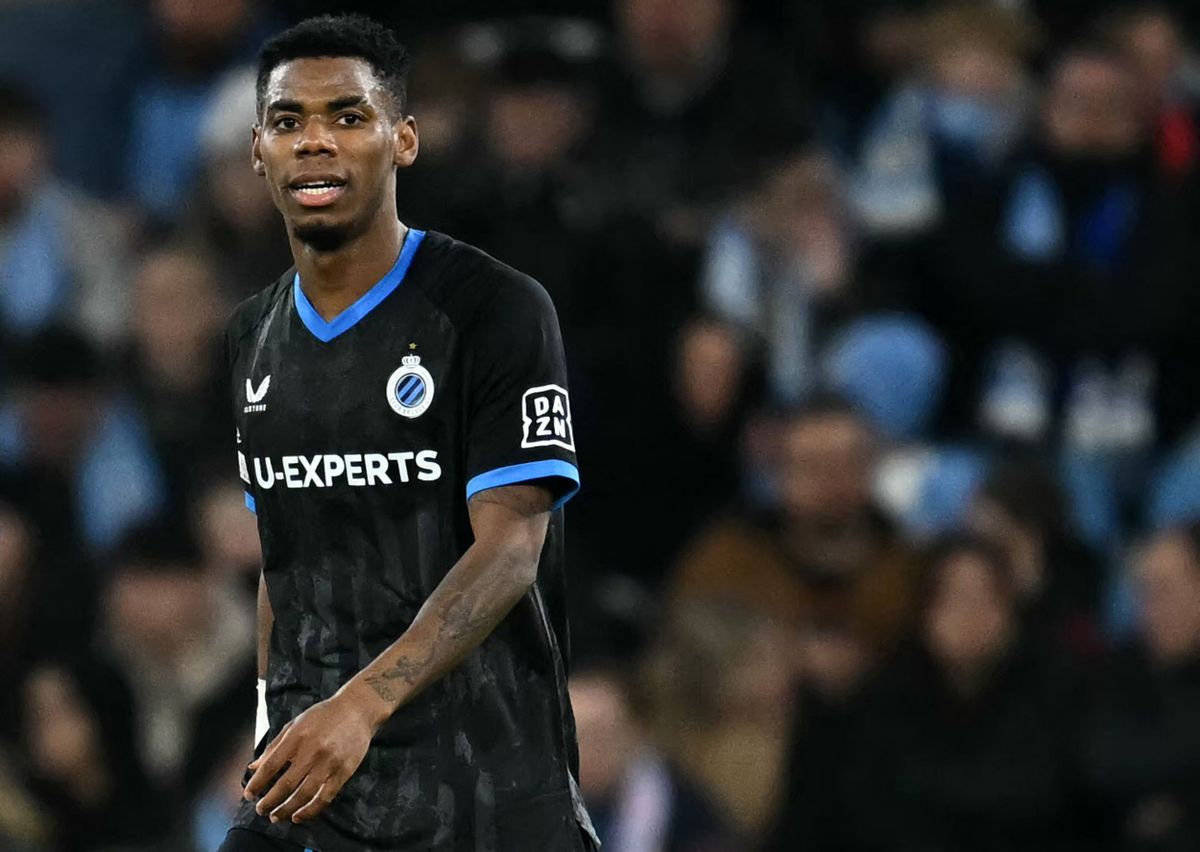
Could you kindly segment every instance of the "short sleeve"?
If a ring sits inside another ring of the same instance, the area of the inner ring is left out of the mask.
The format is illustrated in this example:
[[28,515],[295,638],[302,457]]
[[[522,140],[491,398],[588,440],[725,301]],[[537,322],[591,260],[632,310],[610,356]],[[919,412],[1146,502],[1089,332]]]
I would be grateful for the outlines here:
[[549,296],[536,282],[522,276],[504,281],[463,342],[467,352],[467,500],[480,491],[511,484],[537,482],[551,489],[557,509],[579,490],[579,477],[563,347],[556,314]]

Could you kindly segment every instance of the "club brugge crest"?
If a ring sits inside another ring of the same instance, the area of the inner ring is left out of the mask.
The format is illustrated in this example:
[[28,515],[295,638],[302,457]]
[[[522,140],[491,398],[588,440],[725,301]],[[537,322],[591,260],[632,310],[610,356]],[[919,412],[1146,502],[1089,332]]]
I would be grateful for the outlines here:
[[402,366],[392,373],[387,383],[387,400],[392,409],[398,414],[407,418],[416,418],[428,409],[434,399],[434,385],[432,377],[428,370],[421,366],[419,356],[409,354],[402,359]]

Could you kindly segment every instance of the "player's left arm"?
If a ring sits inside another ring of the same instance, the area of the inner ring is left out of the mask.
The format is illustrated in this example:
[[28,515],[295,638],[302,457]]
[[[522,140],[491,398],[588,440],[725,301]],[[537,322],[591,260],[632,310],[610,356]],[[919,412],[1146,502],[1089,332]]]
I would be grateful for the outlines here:
[[[444,676],[491,633],[536,580],[538,563],[555,497],[538,485],[513,485],[480,491],[467,502],[475,541],[430,596],[405,634],[343,688],[378,725],[425,687]],[[371,689],[360,689],[357,680]]]
[[479,491],[467,503],[475,541],[434,590],[406,632],[331,698],[312,707],[289,724],[250,766],[254,773],[246,787],[247,799],[263,795],[255,808],[275,821],[290,819],[299,823],[319,815],[358,768],[376,731],[399,707],[454,668],[489,635],[533,584],[555,498],[549,489],[533,484],[515,484]]

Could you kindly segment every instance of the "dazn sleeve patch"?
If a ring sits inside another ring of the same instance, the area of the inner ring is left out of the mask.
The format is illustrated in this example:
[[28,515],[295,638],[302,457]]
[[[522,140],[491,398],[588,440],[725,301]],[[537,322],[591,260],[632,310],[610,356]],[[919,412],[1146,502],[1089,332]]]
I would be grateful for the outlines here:
[[466,343],[468,354],[467,499],[486,489],[518,483],[537,482],[551,488],[558,508],[578,490],[579,478],[565,362],[560,331],[553,304],[541,285],[523,276],[503,282],[490,305],[483,310]]

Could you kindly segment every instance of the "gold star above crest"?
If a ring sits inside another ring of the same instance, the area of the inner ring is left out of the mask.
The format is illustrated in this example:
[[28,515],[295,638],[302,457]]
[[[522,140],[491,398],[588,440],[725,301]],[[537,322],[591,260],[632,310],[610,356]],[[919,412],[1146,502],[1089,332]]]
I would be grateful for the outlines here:
[[409,343],[408,346],[410,350],[416,350],[417,348],[417,344],[415,343]]

